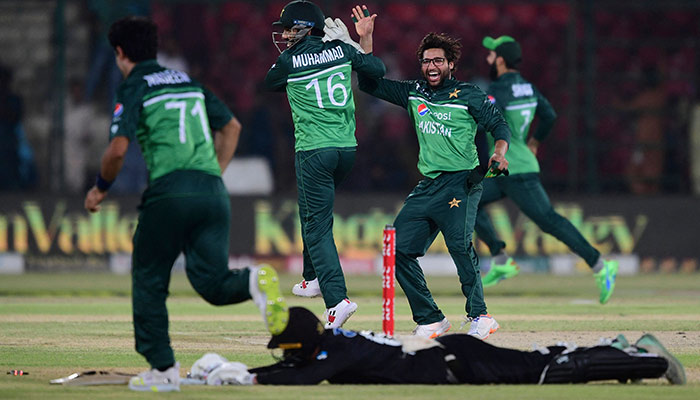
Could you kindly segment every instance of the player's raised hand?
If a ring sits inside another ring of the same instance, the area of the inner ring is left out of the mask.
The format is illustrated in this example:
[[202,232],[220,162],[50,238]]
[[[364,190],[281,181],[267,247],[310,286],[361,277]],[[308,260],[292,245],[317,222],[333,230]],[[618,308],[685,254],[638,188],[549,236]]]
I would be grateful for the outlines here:
[[340,18],[331,19],[330,17],[325,19],[324,35],[322,39],[325,42],[335,40],[339,40],[349,44],[354,47],[360,52],[364,54],[365,52],[360,44],[352,40],[350,36],[347,28]]
[[377,14],[370,15],[366,5],[361,6],[357,5],[352,10],[351,16],[354,23],[357,34],[362,38],[369,35],[372,35],[374,28],[374,22]]

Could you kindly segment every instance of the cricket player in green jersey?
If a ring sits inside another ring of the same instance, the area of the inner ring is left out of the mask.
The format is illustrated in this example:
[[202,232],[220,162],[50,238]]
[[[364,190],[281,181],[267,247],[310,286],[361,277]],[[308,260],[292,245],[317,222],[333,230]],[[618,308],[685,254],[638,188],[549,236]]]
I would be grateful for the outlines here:
[[[522,211],[545,232],[552,235],[564,243],[575,253],[582,257],[593,271],[600,293],[600,303],[606,303],[614,290],[618,266],[618,262],[602,259],[600,254],[567,219],[555,212],[539,178],[540,169],[536,156],[539,143],[547,137],[556,118],[556,114],[549,102],[533,85],[522,77],[517,69],[522,57],[521,46],[511,36],[502,36],[496,39],[489,37],[483,38],[483,46],[489,50],[487,61],[491,67],[490,74],[493,81],[489,87],[489,97],[504,115],[512,133],[510,148],[508,153],[510,175],[485,180],[475,226],[478,237],[486,243],[493,257],[490,271],[485,275],[482,283],[486,287],[496,284],[500,280],[517,274],[517,267],[512,258],[504,251],[506,243],[500,240],[484,209],[486,205],[505,197],[510,197]],[[538,128],[533,134],[528,136],[530,126],[535,116],[539,118]],[[489,145],[493,148],[493,141],[489,138]]]
[[381,60],[371,55],[371,46],[365,53],[357,43],[350,44],[333,38],[338,31],[348,32],[341,20],[325,19],[319,7],[309,1],[296,0],[285,6],[278,21],[272,25],[283,28],[280,41],[273,35],[275,46],[281,43],[287,46],[266,75],[265,84],[270,90],[286,91],[295,128],[295,164],[298,194],[298,203],[303,243],[303,280],[292,289],[295,295],[307,297],[322,295],[326,306],[326,328],[340,327],[357,310],[357,304],[348,299],[346,286],[332,232],[335,189],[348,175],[354,162],[357,143],[355,136],[355,108],[350,76],[353,70],[378,78],[384,75],[385,68]]
[[[496,166],[500,172],[509,167],[505,156],[510,136],[508,127],[499,110],[488,101],[486,94],[474,85],[456,80],[453,74],[462,49],[459,41],[443,34],[429,33],[423,39],[417,51],[423,79],[400,81],[372,78],[360,73],[358,77],[361,90],[406,109],[414,123],[419,145],[418,169],[425,176],[408,196],[394,223],[396,230],[396,277],[407,297],[417,326],[414,335],[435,338],[448,331],[452,326],[433,300],[417,258],[425,254],[439,232],[443,234],[447,247],[456,266],[466,303],[467,322],[471,322],[468,334],[484,340],[500,326],[487,312],[478,265],[478,258],[473,247],[472,236],[477,207],[482,190],[475,139],[477,124],[483,124],[493,134],[496,145],[488,167]],[[359,21],[364,17],[355,12],[355,16]]]
[[132,269],[132,301],[136,350],[145,357],[152,368],[131,379],[129,386],[132,390],[153,391],[179,391],[179,367],[170,344],[166,303],[172,265],[181,252],[185,255],[187,277],[196,291],[207,301],[215,305],[239,303],[252,298],[260,309],[270,332],[281,332],[287,326],[288,310],[280,293],[276,271],[268,266],[228,270],[229,227],[231,218],[230,201],[220,176],[235,152],[241,127],[228,108],[210,92],[183,72],[163,68],[156,62],[157,42],[157,26],[148,19],[141,17],[128,17],[114,23],[109,30],[109,40],[115,51],[117,65],[125,78],[118,90],[110,135],[110,143],[103,156],[96,184],[86,195],[85,208],[92,213],[98,211],[111,184],[117,177],[130,141],[138,140],[149,172],[149,185],[143,195],[137,227],[133,240]]

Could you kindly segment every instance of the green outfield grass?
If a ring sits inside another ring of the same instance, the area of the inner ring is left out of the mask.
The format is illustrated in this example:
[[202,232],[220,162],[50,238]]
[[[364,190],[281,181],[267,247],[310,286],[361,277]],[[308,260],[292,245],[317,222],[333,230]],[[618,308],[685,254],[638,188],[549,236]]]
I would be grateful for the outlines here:
[[[610,382],[584,385],[520,386],[406,386],[384,385],[341,386],[327,385],[300,388],[258,387],[182,387],[182,392],[168,395],[175,398],[220,399],[242,398],[269,399],[294,398],[305,399],[414,398],[563,399],[696,399],[700,390],[700,275],[648,275],[620,278],[617,290],[608,305],[597,305],[597,292],[590,276],[554,277],[543,275],[522,275],[486,290],[489,311],[501,322],[502,328],[488,340],[496,345],[527,349],[535,342],[543,346],[559,340],[573,341],[580,345],[594,344],[600,338],[623,333],[633,340],[643,332],[654,332],[684,364],[690,383],[684,387],[671,387],[661,380],[648,381],[640,385],[622,385]],[[129,277],[98,274],[29,274],[18,276],[0,276],[0,369],[0,398],[89,399],[152,398],[156,394],[131,392],[124,386],[72,387],[50,386],[47,381],[73,372],[94,369],[108,369],[136,373],[146,368],[146,363],[133,349]],[[225,307],[214,307],[207,304],[194,293],[183,274],[174,274],[169,302],[172,342],[184,374],[195,360],[205,352],[213,351],[253,367],[274,362],[265,346],[267,336],[257,310],[251,302]],[[349,294],[361,307],[348,322],[345,328],[381,330],[379,276],[348,277]],[[464,305],[456,277],[430,277],[429,284],[438,303],[453,324],[453,332],[457,332]],[[408,333],[414,328],[403,293],[397,289],[397,333]],[[320,299],[299,299],[289,295],[290,305],[304,305],[320,315],[324,308]],[[4,374],[9,369],[23,369],[31,374],[20,378]],[[297,276],[281,276],[287,292]]]

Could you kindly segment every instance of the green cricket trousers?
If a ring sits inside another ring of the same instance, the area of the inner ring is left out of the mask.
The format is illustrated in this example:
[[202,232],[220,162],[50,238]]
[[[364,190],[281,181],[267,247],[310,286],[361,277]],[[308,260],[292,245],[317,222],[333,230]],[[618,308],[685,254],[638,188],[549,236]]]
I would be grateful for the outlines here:
[[465,311],[469,317],[477,317],[487,312],[478,264],[478,259],[472,243],[472,237],[477,209],[482,190],[481,183],[468,184],[467,179],[471,171],[445,172],[434,179],[426,178],[420,181],[406,199],[394,223],[396,230],[396,278],[406,295],[412,311],[415,323],[423,325],[441,321],[445,316],[437,306],[427,286],[423,272],[417,259],[425,254],[439,232],[443,234],[448,250],[456,266],[462,292],[466,298]]
[[485,206],[506,196],[510,198],[526,216],[530,218],[539,228],[566,244],[573,252],[583,258],[589,266],[593,267],[597,262],[600,256],[599,251],[594,248],[569,221],[554,210],[544,189],[537,173],[525,173],[488,179],[483,182],[484,188],[477,216],[475,228],[478,237],[486,243],[492,255],[497,255],[506,245],[498,236],[484,208]]
[[321,292],[327,309],[333,307],[347,297],[347,288],[333,236],[333,210],[336,187],[348,176],[355,159],[356,147],[330,147],[306,151],[295,152],[295,164],[298,194],[298,204],[303,244],[303,278],[308,281],[318,278]]
[[153,368],[162,368],[173,364],[175,360],[168,332],[168,316],[166,301],[173,263],[181,252],[185,254],[187,276],[194,289],[208,302],[215,305],[223,305],[237,303],[250,299],[249,286],[249,269],[228,270],[229,229],[231,216],[229,199],[221,178],[198,171],[182,170],[170,173],[153,181],[143,195],[137,228],[133,238],[132,271],[132,302],[135,339],[137,352],[143,355]]

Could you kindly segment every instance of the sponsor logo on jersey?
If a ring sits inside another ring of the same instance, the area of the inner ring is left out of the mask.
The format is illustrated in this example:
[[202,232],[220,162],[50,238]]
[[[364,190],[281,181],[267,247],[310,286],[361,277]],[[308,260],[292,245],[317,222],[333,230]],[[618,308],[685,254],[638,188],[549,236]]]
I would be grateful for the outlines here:
[[418,104],[417,111],[420,116],[424,116],[430,112],[430,110],[425,103]]
[[117,118],[121,116],[124,110],[123,104],[121,103],[116,103],[113,113],[113,118]]
[[496,102],[496,100],[494,96],[490,95],[488,95],[488,100],[492,103],[490,104],[495,104]]

